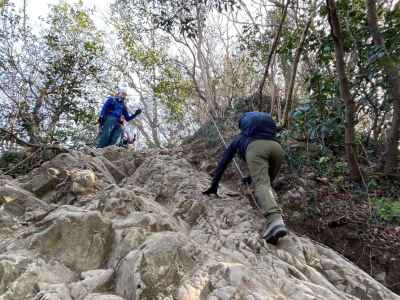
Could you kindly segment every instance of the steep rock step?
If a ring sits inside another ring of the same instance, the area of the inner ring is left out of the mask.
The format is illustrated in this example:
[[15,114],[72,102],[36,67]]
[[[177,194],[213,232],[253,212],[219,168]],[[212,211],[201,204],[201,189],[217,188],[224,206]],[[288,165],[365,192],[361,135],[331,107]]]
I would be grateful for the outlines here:
[[[7,242],[0,244],[0,300],[45,299],[89,300],[134,299],[170,299],[183,300],[206,299],[212,300],[223,299],[355,299],[394,300],[400,298],[334,251],[309,239],[291,233],[276,246],[269,245],[259,236],[265,219],[251,207],[246,198],[222,185],[220,192],[221,198],[207,197],[200,193],[209,186],[209,178],[205,173],[197,171],[176,151],[155,151],[146,154],[110,149],[63,154],[17,181],[8,181],[7,193],[13,190],[12,198],[25,209],[0,211],[0,220],[7,230],[1,230],[1,236],[7,237]],[[109,164],[125,173],[124,177],[118,180],[106,169]],[[23,201],[26,194],[31,198],[30,202]],[[129,167],[122,169],[124,160]],[[64,205],[66,201],[74,205]]]

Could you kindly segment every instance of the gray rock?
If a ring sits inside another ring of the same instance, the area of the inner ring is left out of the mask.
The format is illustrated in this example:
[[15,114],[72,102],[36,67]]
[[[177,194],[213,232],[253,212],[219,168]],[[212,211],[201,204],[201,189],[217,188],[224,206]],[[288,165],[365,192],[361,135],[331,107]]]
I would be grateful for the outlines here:
[[96,269],[102,266],[110,249],[112,238],[112,229],[111,222],[103,218],[99,212],[89,211],[71,206],[63,206],[52,212],[37,225],[41,226],[41,231],[33,235],[30,239],[30,248],[35,250],[48,259],[57,259],[72,269],[80,272],[92,269]]
[[125,299],[118,296],[109,294],[105,294],[93,293],[94,294],[90,294],[85,297],[84,300],[125,300]]
[[13,183],[9,181],[0,186],[0,205],[3,205],[5,211],[15,216],[20,216],[24,215],[27,211],[45,211],[49,209],[49,205],[37,198],[31,193],[25,190]]
[[39,283],[38,286],[39,287],[39,291],[32,300],[73,300],[73,299],[70,294],[69,291],[68,287],[64,284],[55,284]]
[[[173,150],[163,151],[154,150],[143,155],[138,164],[136,155],[114,147],[60,155],[20,180],[22,186],[13,181],[9,184],[17,188],[22,196],[41,197],[39,204],[50,200],[53,194],[72,194],[78,198],[74,206],[58,206],[61,201],[54,205],[56,209],[23,225],[13,224],[15,218],[8,213],[0,218],[6,227],[0,230],[0,237],[12,242],[13,247],[0,245],[0,300],[72,300],[167,300],[185,300],[204,299],[213,300],[248,299],[256,300],[273,299],[304,300],[318,299],[337,300],[399,300],[400,298],[333,250],[291,232],[275,246],[267,244],[259,237],[265,221],[261,214],[250,206],[247,198],[221,184],[219,199],[200,194],[210,184],[208,175],[193,169],[190,164]],[[293,187],[285,196],[290,200],[307,198],[305,190]],[[42,206],[26,205],[26,210],[39,211]],[[121,167],[129,159],[130,173]],[[24,190],[20,186],[29,188],[36,196]],[[25,207],[16,213],[26,215]],[[114,167],[122,173],[115,173]]]
[[117,271],[116,280],[116,291],[118,295],[128,299],[167,299],[175,294],[176,290],[185,274],[186,271],[190,271],[194,266],[195,260],[192,255],[197,254],[195,245],[193,245],[181,234],[169,232],[163,233],[156,233],[150,236],[142,246],[137,250],[132,251],[125,257]]
[[[110,184],[115,183],[115,179],[110,173],[107,166],[105,164],[106,159],[102,157],[93,157],[93,156],[77,152],[73,152],[69,153],[64,153],[60,154],[50,161],[46,162],[41,166],[33,171],[22,180],[24,188],[32,192],[37,196],[43,199],[52,199],[51,195],[53,195],[55,191],[65,186],[68,182],[68,178],[71,172],[75,170],[89,170],[93,172],[99,181],[99,184]],[[113,163],[107,161],[108,165]],[[63,191],[64,194],[67,191]]]
[[86,298],[90,293],[97,292],[101,292],[106,290],[110,287],[114,272],[111,268],[106,270],[93,270],[84,272],[80,275],[84,280],[77,282],[69,284],[70,293],[74,300],[82,300]]
[[[37,295],[43,297],[35,299],[61,299],[70,300],[69,293],[65,287],[65,283],[72,281],[75,275],[69,269],[57,262],[50,264],[39,258],[35,258],[33,254],[28,252],[8,254],[0,256],[0,283],[1,281],[0,296],[0,300],[18,300],[33,299]],[[43,298],[46,294],[48,298]],[[56,298],[60,296],[63,298]]]
[[24,272],[31,261],[29,258],[24,255],[20,254],[16,254],[12,255],[10,254],[8,255],[1,255],[0,258],[0,295],[6,292],[13,282]]

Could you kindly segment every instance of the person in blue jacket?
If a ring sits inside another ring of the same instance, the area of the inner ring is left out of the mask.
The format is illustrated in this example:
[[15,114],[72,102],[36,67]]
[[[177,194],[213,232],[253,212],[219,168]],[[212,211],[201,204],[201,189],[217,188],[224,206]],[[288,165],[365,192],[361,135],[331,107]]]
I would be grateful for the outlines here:
[[277,175],[284,157],[283,147],[276,141],[277,125],[269,114],[262,112],[246,112],[241,117],[239,121],[240,134],[235,137],[227,149],[214,172],[211,187],[202,194],[206,195],[217,194],[218,186],[224,172],[228,165],[237,152],[241,158],[247,162],[251,177],[242,178],[243,183],[249,184],[254,181],[255,187],[255,194],[258,205],[267,221],[262,236],[269,243],[276,244],[279,239],[287,234],[287,229],[282,218],[282,213],[277,203],[272,189],[271,184]]
[[128,85],[125,83],[123,83],[118,86],[118,91],[116,96],[112,96],[108,97],[101,110],[98,121],[100,126],[100,132],[99,132],[97,148],[101,148],[106,147],[112,145],[118,144],[121,138],[123,131],[123,122],[122,117],[128,122],[138,116],[142,112],[141,109],[137,109],[133,115],[129,114],[127,107],[125,103],[125,99],[127,95]]

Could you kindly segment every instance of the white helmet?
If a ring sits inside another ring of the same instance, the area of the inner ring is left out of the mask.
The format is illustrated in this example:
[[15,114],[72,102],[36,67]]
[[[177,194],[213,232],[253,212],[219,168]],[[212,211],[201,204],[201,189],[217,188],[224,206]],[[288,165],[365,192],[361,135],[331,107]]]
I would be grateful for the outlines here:
[[120,82],[122,83],[119,83],[118,88],[118,93],[123,93],[127,94],[129,86],[128,83],[124,82]]

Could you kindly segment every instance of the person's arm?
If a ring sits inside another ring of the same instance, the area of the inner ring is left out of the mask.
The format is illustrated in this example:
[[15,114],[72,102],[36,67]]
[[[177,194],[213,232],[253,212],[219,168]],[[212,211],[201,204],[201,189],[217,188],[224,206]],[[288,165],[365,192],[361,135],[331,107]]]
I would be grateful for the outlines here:
[[107,113],[110,109],[112,104],[112,97],[108,97],[105,103],[104,103],[100,113],[99,118],[104,118]]
[[124,105],[123,114],[123,115],[126,121],[128,122],[135,118],[136,117],[142,112],[141,109],[137,109],[134,114],[130,115],[125,106]]
[[216,169],[213,173],[213,177],[211,186],[208,190],[203,193],[207,195],[212,194],[217,194],[218,186],[221,179],[227,167],[234,157],[237,151],[237,147],[238,139],[237,137],[229,146],[225,151],[223,156],[221,160],[219,162]]

